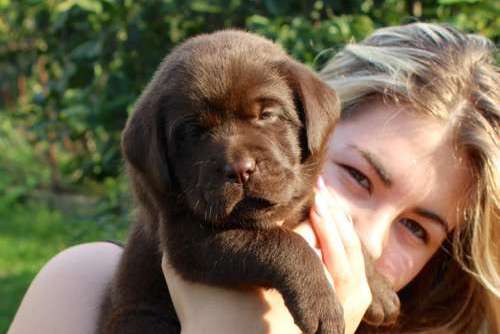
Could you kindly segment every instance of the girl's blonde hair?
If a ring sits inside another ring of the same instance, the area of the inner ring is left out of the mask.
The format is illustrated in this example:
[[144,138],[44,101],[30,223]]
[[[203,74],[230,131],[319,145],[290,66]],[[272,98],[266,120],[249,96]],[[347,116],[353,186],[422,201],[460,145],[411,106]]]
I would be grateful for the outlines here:
[[[447,241],[415,281],[401,293],[403,304],[403,315],[398,332],[431,332],[431,329],[456,333],[470,333],[477,330],[488,307],[487,298],[500,298],[500,231],[499,208],[500,159],[499,136],[500,114],[500,71],[494,60],[495,48],[491,41],[479,35],[464,34],[447,25],[416,23],[408,25],[380,29],[360,43],[349,44],[330,61],[319,74],[337,92],[342,104],[342,117],[348,117],[362,103],[374,97],[380,97],[389,102],[409,104],[412,110],[435,117],[446,122],[453,132],[455,150],[466,158],[472,181],[465,194],[463,203],[457,203],[462,221],[450,235]],[[423,293],[425,298],[419,297]]]

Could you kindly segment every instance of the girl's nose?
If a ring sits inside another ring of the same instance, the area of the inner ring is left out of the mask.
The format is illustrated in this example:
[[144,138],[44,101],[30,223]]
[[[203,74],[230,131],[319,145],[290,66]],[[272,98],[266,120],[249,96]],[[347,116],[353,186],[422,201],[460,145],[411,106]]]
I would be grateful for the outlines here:
[[381,212],[374,212],[372,211],[365,215],[353,215],[352,217],[354,225],[362,243],[370,255],[376,260],[381,256],[388,242],[390,235],[393,219],[389,211]]

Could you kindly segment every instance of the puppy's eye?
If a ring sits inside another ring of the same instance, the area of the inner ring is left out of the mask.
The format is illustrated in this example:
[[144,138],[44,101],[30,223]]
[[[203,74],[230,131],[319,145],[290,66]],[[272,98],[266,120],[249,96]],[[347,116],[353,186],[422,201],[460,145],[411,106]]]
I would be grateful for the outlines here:
[[283,108],[280,103],[273,99],[266,98],[262,98],[255,101],[251,106],[250,112],[253,121],[256,121],[262,125],[272,123],[283,115]]
[[190,139],[199,137],[202,133],[202,130],[200,126],[194,123],[186,123],[182,126],[178,127],[176,133],[175,131],[176,137],[176,139],[180,141],[184,141]]
[[265,109],[261,112],[260,117],[260,119],[263,120],[269,119],[273,117],[274,117],[274,113],[269,109]]
[[203,133],[203,128],[196,124],[192,124],[188,129],[188,133],[190,137],[196,138],[200,137]]
[[263,109],[262,110],[259,115],[259,121],[272,122],[276,121],[279,117],[280,112],[279,114],[280,109],[278,107],[270,108],[272,107],[267,107]]

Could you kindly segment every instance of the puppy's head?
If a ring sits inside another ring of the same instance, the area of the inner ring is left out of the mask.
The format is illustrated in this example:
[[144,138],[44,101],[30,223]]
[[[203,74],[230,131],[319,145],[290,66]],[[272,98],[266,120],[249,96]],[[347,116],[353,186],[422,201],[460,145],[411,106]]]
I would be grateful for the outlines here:
[[328,136],[338,115],[339,108],[335,94],[308,69],[290,58],[277,46],[267,40],[248,33],[233,31],[225,31],[193,38],[174,50],[164,61],[141,97],[124,131],[122,145],[124,154],[133,178],[135,191],[144,206],[159,209],[175,204],[165,202],[167,194],[175,194],[196,215],[214,224],[234,222],[266,225],[277,219],[284,219],[292,206],[306,196],[319,172]]

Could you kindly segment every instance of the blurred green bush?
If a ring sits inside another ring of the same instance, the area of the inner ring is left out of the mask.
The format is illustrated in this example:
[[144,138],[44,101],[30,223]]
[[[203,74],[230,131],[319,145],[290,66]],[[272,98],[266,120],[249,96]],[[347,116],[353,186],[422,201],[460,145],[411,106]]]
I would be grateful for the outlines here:
[[[119,175],[121,171],[119,148],[120,132],[136,98],[149,79],[162,58],[172,47],[193,35],[229,27],[237,27],[253,31],[271,38],[283,45],[293,56],[317,68],[336,50],[349,41],[361,39],[378,27],[411,22],[416,20],[448,22],[463,30],[481,33],[498,42],[500,31],[500,2],[493,0],[332,0],[319,1],[299,0],[213,0],[209,1],[193,0],[78,0],[57,1],[25,0],[0,0],[0,108],[12,126],[22,129],[24,140],[34,147],[39,164],[43,164],[47,170],[33,173],[27,170],[5,170],[4,160],[0,160],[0,171],[9,178],[0,182],[0,189],[6,189],[4,183],[19,183],[20,174],[25,181],[24,189],[29,190],[35,185],[44,185],[54,190],[61,190],[89,179],[99,182]],[[21,189],[16,187],[14,193],[6,196],[18,196]]]

